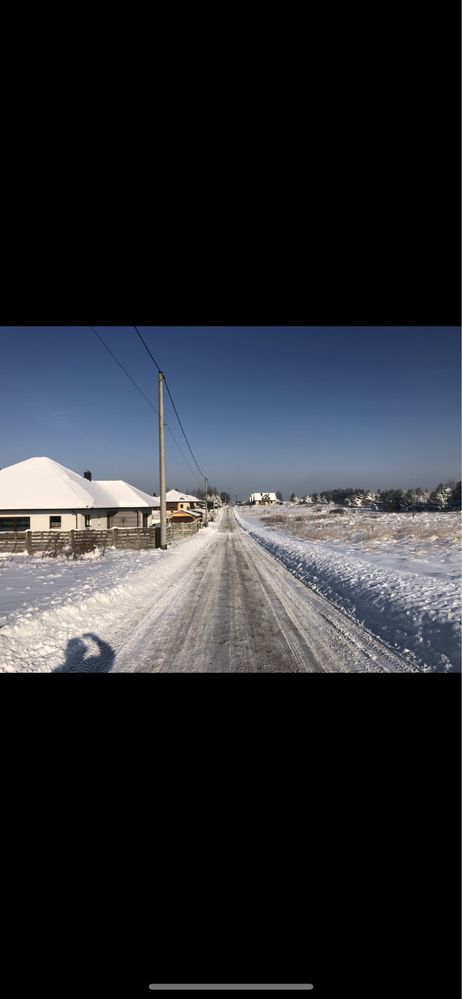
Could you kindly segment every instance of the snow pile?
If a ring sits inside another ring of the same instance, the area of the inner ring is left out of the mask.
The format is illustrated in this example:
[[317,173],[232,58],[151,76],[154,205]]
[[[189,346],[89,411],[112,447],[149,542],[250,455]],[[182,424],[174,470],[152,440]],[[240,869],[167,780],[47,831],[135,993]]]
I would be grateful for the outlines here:
[[143,616],[146,601],[154,600],[181,574],[187,572],[204,549],[217,541],[216,523],[192,537],[176,541],[166,551],[156,550],[138,552],[110,550],[101,559],[91,552],[89,558],[73,562],[59,556],[51,561],[36,557],[17,555],[0,561],[0,584],[2,593],[0,609],[0,672],[30,671],[51,672],[64,664],[68,645],[91,633],[103,642],[111,644]]
[[[335,525],[336,539],[314,541],[297,538],[288,533],[284,515],[273,524],[273,529],[262,525],[258,517],[235,510],[236,519],[260,544],[296,576],[394,648],[415,655],[421,668],[436,671],[461,671],[461,648],[460,635],[461,613],[458,527],[455,532],[456,542],[438,544],[438,526],[435,522],[434,534],[427,534],[423,549],[419,553],[419,543],[409,527],[400,547],[398,519],[407,515],[377,515],[383,518],[392,518],[392,523],[382,524],[382,541],[376,536],[377,545],[364,521],[361,529],[362,512],[353,514],[355,523],[343,531],[343,517]],[[443,518],[448,526],[451,514],[430,514],[421,516]],[[431,549],[431,544],[436,544],[436,558]],[[414,519],[424,529],[419,516]],[[336,540],[343,535],[343,543]]]

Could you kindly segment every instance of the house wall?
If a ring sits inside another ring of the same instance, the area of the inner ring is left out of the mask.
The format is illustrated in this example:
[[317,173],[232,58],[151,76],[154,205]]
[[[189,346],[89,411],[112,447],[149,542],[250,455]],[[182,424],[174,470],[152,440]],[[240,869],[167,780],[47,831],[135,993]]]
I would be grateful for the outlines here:
[[[91,529],[98,530],[107,530],[107,510],[89,510],[88,513],[90,516],[90,521]],[[83,524],[84,522],[84,516],[83,518]]]
[[61,516],[61,530],[65,531],[73,529],[81,529],[84,525],[84,520],[83,516],[77,513],[77,524],[76,521],[76,514],[67,511],[53,510],[49,511],[31,512],[26,510],[22,511],[6,511],[0,510],[0,516],[30,517],[30,529],[33,531],[48,531],[50,528],[50,516],[54,515]]
[[152,509],[146,508],[137,510],[95,511],[95,517],[91,512],[91,527],[95,529],[106,529],[108,525],[108,513],[110,513],[110,527],[141,528],[144,526],[143,514],[148,514],[146,527],[150,527],[159,520],[160,516],[155,511],[154,516]]
[[[30,517],[30,530],[35,531],[54,531],[50,527],[50,515],[61,516],[61,531],[85,530],[85,515],[90,514],[90,527],[94,530],[106,530],[108,526],[107,519],[108,510],[93,510],[72,512],[68,511],[53,510],[36,512],[26,511],[16,511],[0,510],[0,516]],[[129,515],[130,523],[126,523],[125,527],[143,527],[143,521],[143,510],[126,512],[127,522]],[[159,521],[159,515],[156,510],[153,517],[153,512],[148,508],[144,512],[148,512],[147,527]],[[120,515],[113,526],[122,526]],[[117,511],[123,515],[124,511]]]
[[[133,510],[124,510],[122,509],[111,515],[110,520],[110,527],[116,527],[135,528],[140,526],[140,518],[137,511]],[[141,527],[142,525],[142,517],[141,519]]]

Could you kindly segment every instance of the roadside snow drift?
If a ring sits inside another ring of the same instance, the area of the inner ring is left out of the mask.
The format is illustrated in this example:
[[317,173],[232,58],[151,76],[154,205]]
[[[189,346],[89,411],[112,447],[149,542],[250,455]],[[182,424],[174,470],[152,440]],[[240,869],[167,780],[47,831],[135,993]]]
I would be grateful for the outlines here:
[[0,672],[57,672],[66,664],[75,666],[78,659],[82,671],[93,671],[98,661],[98,671],[104,671],[102,660],[106,656],[106,670],[111,669],[113,660],[112,643],[122,631],[129,629],[132,621],[137,623],[151,595],[153,601],[181,574],[187,572],[198,556],[216,537],[216,522],[187,540],[178,540],[166,551],[108,551],[102,558],[97,551],[78,561],[69,561],[63,556],[52,559],[23,555],[4,556],[0,561],[0,586],[2,594],[0,609]]
[[[274,529],[263,525],[265,516],[261,511],[235,510],[236,521],[261,545],[298,578],[394,648],[414,654],[424,671],[461,671],[461,643],[460,636],[461,616],[459,535],[455,533],[457,552],[451,549],[449,572],[438,571],[428,551],[419,552],[415,540],[412,558],[409,549],[390,555],[386,544],[361,547],[358,543],[354,551],[353,535],[346,530],[341,522],[335,525],[336,534],[334,543],[298,539],[287,532],[286,514],[290,518],[293,512],[288,510],[276,515]],[[366,535],[367,516],[361,511],[356,514],[356,543],[362,526],[362,534]],[[457,517],[457,514],[429,514],[430,517]],[[415,530],[422,529],[422,521],[416,518]],[[401,526],[397,518],[394,522],[395,531]],[[338,542],[343,532],[344,545]],[[452,523],[460,525],[460,517]],[[419,554],[425,556],[419,564]]]

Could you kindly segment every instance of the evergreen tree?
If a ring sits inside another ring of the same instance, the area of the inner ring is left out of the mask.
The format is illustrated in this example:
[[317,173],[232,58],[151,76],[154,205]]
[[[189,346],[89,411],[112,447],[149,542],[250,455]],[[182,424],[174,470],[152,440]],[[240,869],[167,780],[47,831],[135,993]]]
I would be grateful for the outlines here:
[[461,509],[461,480],[454,487],[450,498],[449,505],[451,509]]
[[430,494],[429,503],[431,508],[439,510],[444,510],[447,506],[451,496],[451,490],[443,484],[441,482],[434,491]]

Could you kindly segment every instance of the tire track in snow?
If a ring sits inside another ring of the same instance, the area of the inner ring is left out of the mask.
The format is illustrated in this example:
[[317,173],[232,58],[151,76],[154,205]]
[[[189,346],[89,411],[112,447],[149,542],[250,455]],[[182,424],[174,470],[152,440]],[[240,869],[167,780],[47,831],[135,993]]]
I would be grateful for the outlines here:
[[[297,613],[294,609],[293,600],[294,590],[289,600],[280,592],[281,603],[285,606],[287,614],[294,613],[294,619],[301,631],[306,633],[307,640],[322,664],[321,671],[350,672],[417,672],[417,668],[375,636],[358,622],[354,622],[345,612],[331,604],[325,597],[319,594],[306,583],[298,579],[272,552],[268,552],[262,541],[238,525],[239,528],[247,538],[267,560],[268,574],[267,581],[270,586],[273,578],[278,572],[282,592],[284,588],[284,578],[288,577],[310,596],[305,604],[302,599]],[[264,561],[257,560],[259,565],[263,565]],[[304,609],[300,617],[300,605]],[[328,627],[329,637],[325,627],[322,622]]]
[[142,624],[118,648],[115,671],[188,672],[359,672],[408,671],[412,669],[401,658],[298,579],[243,530],[238,525],[231,510],[226,509],[214,537],[183,575],[173,580],[165,593],[148,608]]

